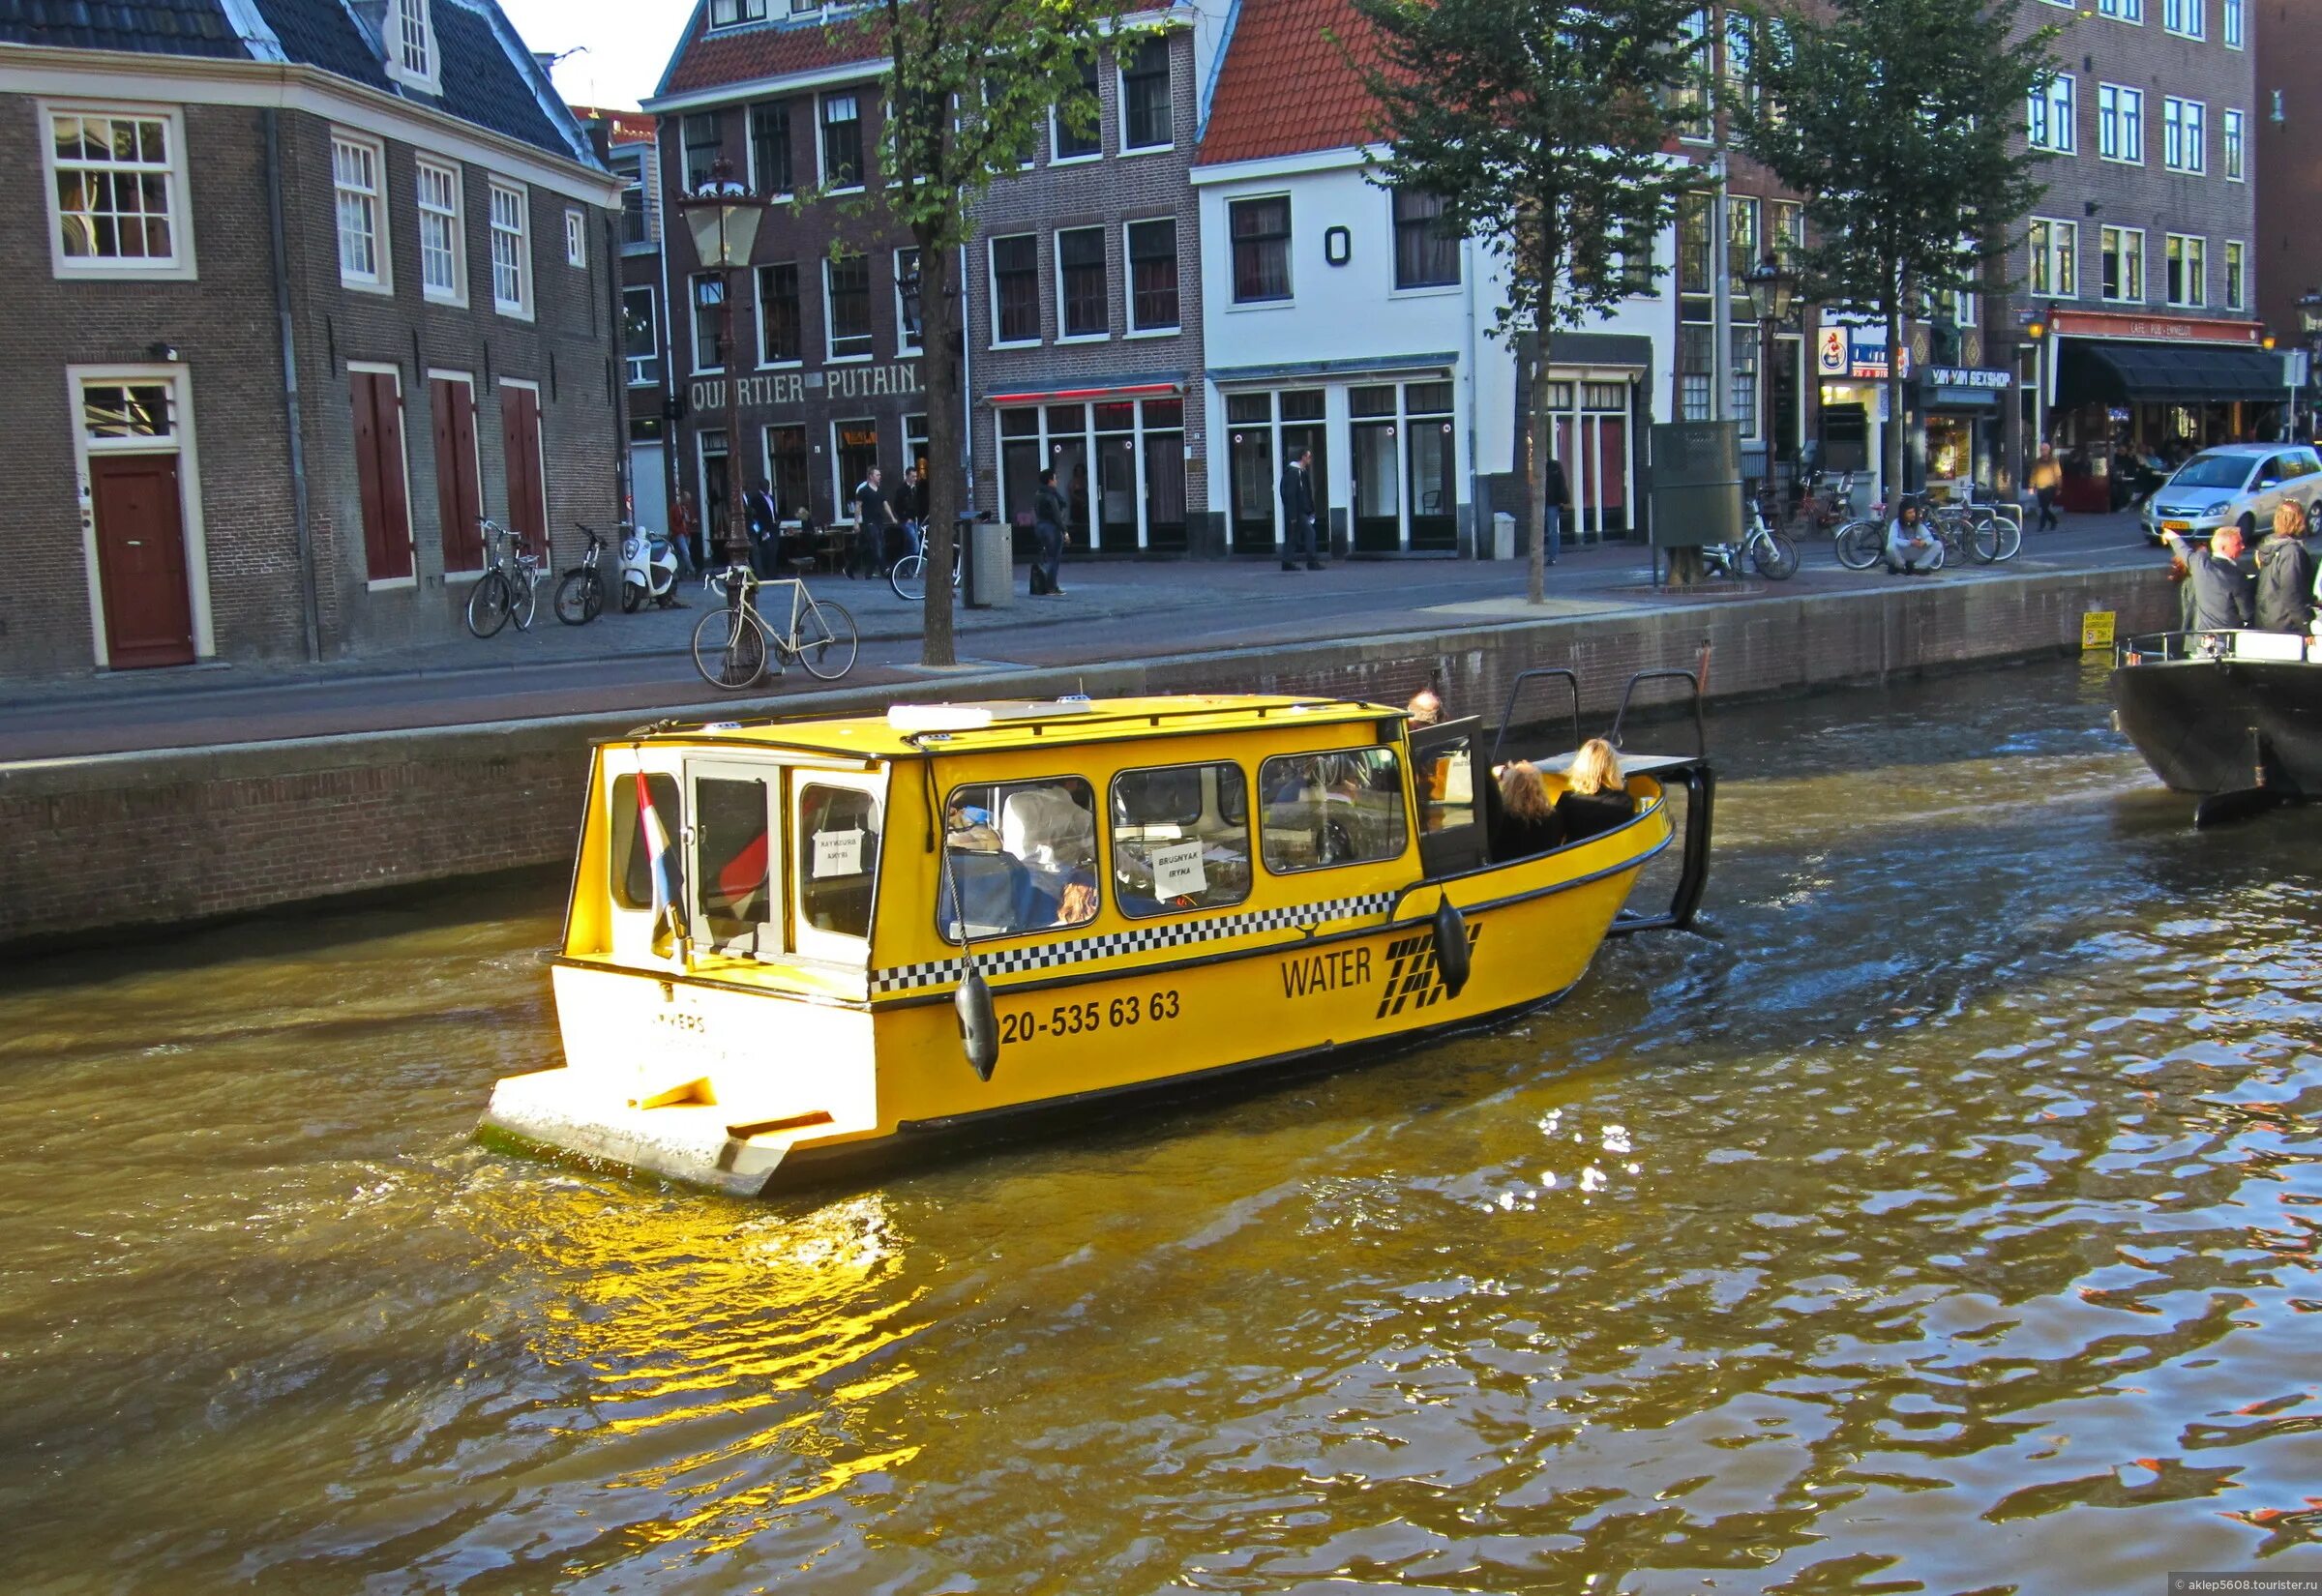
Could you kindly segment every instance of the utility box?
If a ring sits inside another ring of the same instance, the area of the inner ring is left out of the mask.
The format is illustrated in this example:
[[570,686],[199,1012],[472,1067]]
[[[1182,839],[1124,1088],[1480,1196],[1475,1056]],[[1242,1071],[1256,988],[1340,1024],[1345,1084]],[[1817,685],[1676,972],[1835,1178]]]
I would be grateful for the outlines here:
[[965,606],[970,608],[1011,607],[1014,600],[1012,530],[1006,523],[961,517],[955,541],[955,557],[964,559],[963,582]]
[[1742,490],[1739,423],[1662,423],[1652,427],[1649,492],[1652,546],[1662,548],[1739,543],[1742,535]]
[[1494,512],[1490,558],[1500,561],[1509,561],[1515,557],[1515,518],[1511,513]]

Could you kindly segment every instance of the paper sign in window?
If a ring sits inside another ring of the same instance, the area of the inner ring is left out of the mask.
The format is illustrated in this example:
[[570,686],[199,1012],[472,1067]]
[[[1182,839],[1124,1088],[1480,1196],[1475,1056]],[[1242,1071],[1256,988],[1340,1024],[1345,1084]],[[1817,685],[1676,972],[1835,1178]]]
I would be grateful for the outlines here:
[[1196,840],[1151,847],[1149,857],[1153,872],[1155,896],[1164,899],[1204,894],[1206,889],[1202,842]]
[[816,833],[812,878],[821,879],[863,873],[865,832],[859,829],[841,831]]

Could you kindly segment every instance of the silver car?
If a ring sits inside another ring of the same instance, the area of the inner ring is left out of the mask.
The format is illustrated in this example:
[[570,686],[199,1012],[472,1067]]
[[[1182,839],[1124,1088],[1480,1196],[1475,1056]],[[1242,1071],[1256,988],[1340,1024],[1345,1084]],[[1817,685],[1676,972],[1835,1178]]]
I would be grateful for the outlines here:
[[2158,544],[2163,529],[2201,539],[2225,525],[2239,523],[2248,543],[2270,526],[2276,510],[2286,499],[2296,500],[2312,516],[2317,498],[2322,496],[2322,459],[2307,445],[2225,445],[2197,453],[2150,496],[2142,512],[2142,527],[2147,539]]

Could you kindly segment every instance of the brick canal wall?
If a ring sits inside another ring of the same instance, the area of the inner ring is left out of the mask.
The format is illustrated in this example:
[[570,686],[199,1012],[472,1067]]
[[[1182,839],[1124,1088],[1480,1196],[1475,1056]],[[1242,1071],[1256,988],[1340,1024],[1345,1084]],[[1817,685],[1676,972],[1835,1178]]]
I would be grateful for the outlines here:
[[[636,713],[0,765],[0,945],[112,927],[164,924],[567,859],[580,811],[588,742],[636,725]],[[1636,670],[1708,664],[1713,698],[1771,695],[1984,662],[2076,651],[2085,610],[2115,609],[2123,634],[2173,626],[2177,593],[2158,569],[2039,575],[1527,621],[1482,618],[1438,631],[1172,657],[1110,665],[960,676],[928,693],[861,688],[780,700],[781,713],[879,711],[891,698],[1250,691],[1331,695],[1400,704],[1421,686],[1438,685],[1454,711],[1495,717],[1517,671],[1557,665],[1579,672],[1590,730],[1598,729]],[[1552,722],[1562,707],[1555,691],[1529,697],[1527,720]]]

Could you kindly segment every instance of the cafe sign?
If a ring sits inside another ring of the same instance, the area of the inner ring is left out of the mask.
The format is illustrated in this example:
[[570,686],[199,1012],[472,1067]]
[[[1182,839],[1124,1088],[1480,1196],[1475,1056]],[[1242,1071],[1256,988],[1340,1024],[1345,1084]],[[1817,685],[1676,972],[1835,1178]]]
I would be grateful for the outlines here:
[[2053,330],[2057,335],[2157,341],[2220,343],[2261,346],[2266,333],[2262,324],[2252,321],[2209,317],[2158,316],[2134,313],[2058,310],[2053,318]]
[[[1827,323],[1821,330],[1818,342],[1818,373],[1828,377],[1883,378],[1889,374],[1884,327]],[[1901,351],[1901,375],[1909,377],[1911,369],[1910,350],[1906,345]]]
[[[907,396],[920,393],[916,364],[897,363],[891,365],[837,367],[816,371],[779,371],[737,379],[739,406],[754,409],[802,404],[808,398],[827,399],[855,399],[890,395]],[[726,380],[716,378],[695,380],[689,387],[689,405],[696,414],[725,410],[728,402]]]
[[1967,369],[1943,366],[1931,366],[1925,369],[1925,379],[1940,387],[1980,390],[2006,390],[2012,385],[2011,373],[2004,369]]

